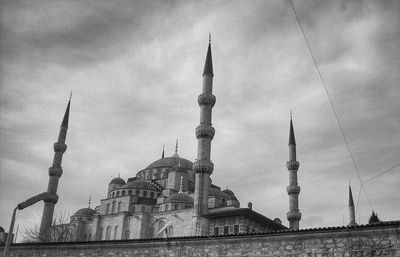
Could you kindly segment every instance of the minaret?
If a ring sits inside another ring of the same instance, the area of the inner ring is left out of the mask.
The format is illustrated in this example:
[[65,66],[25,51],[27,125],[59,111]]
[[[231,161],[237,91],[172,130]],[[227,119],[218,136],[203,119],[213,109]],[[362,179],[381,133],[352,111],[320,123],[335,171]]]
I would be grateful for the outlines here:
[[349,225],[351,226],[356,225],[355,214],[355,210],[353,198],[352,193],[351,187],[349,184],[349,201],[348,205],[349,211]]
[[48,229],[52,224],[54,209],[54,207],[58,200],[57,189],[58,185],[58,181],[61,176],[63,172],[61,165],[63,155],[67,148],[67,146],[65,143],[68,126],[70,107],[71,97],[70,97],[65,113],[60,129],[58,140],[54,145],[54,150],[55,152],[53,160],[53,165],[49,169],[49,178],[48,187],[47,191],[51,197],[47,201],[45,200],[44,208],[41,223],[39,236],[41,240],[46,240],[46,233]]
[[287,188],[287,192],[289,196],[289,212],[287,213],[287,217],[291,229],[299,229],[299,222],[301,219],[301,213],[299,212],[298,197],[300,192],[300,188],[297,181],[297,172],[299,167],[299,163],[296,159],[296,145],[292,119],[292,113],[290,116],[290,123],[289,148],[289,160],[286,164],[289,172],[289,185]]
[[203,84],[202,93],[198,97],[198,103],[200,107],[200,125],[195,129],[195,133],[198,140],[197,158],[193,165],[193,170],[195,173],[195,186],[194,201],[192,234],[196,236],[199,235],[208,235],[208,220],[201,215],[208,213],[208,205],[209,191],[211,184],[210,174],[211,175],[214,168],[210,158],[211,146],[211,142],[215,133],[215,129],[211,126],[212,114],[212,109],[216,101],[215,97],[212,93],[213,75],[214,77],[213,70],[211,50],[211,35],[210,37],[203,75]]

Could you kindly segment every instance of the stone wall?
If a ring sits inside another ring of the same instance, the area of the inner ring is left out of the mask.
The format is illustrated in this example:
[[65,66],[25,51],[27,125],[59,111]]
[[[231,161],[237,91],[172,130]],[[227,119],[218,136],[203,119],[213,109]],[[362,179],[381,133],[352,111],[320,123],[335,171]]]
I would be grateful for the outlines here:
[[[355,228],[343,228],[312,229],[306,230],[277,232],[262,234],[209,237],[195,237],[160,239],[148,239],[113,241],[91,242],[59,243],[27,244],[17,244],[12,246],[10,256],[15,257],[71,257],[75,256],[84,257],[104,256],[123,257],[133,256],[148,257],[159,256],[164,257],[215,256],[282,257],[360,257],[389,256],[400,256],[400,222],[395,223],[363,226]],[[0,247],[1,252],[4,247]]]

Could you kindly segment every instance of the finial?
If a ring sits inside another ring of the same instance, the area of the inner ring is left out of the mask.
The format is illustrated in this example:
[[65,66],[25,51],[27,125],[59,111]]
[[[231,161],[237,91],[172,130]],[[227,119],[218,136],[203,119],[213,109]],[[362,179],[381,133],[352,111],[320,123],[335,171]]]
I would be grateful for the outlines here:
[[163,146],[162,155],[162,159],[163,159],[165,155],[164,156],[165,152],[165,143]]
[[292,109],[290,109],[290,119],[292,119]]
[[89,195],[88,204],[88,208],[91,208],[91,195]]
[[211,43],[211,33],[209,31],[209,43]]
[[120,178],[120,171],[118,174],[118,178]]
[[71,100],[72,96],[72,89],[70,92],[69,102]]
[[226,186],[226,190],[228,190],[229,189],[227,184]]
[[180,188],[179,193],[183,193],[183,176],[181,176],[180,179]]
[[176,155],[178,152],[178,139],[176,139],[175,152]]

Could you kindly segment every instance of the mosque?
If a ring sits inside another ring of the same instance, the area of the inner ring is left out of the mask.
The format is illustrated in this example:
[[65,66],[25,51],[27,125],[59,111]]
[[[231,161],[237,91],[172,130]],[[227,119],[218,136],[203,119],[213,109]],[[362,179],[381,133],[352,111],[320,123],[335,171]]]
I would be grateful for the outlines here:
[[[70,223],[62,225],[73,232],[73,241],[91,241],[191,236],[212,235],[226,235],[244,233],[275,231],[289,229],[298,230],[301,217],[299,210],[298,197],[300,190],[297,181],[297,171],[300,163],[296,160],[296,145],[292,120],[290,118],[289,143],[289,160],[286,164],[289,172],[289,184],[287,191],[289,198],[289,209],[287,216],[290,226],[284,226],[279,218],[271,219],[253,210],[250,202],[246,208],[242,208],[234,192],[228,189],[221,190],[219,186],[213,184],[210,177],[214,170],[214,166],[211,160],[211,143],[216,130],[211,125],[212,115],[212,109],[216,102],[216,97],[212,94],[214,76],[210,40],[208,47],[204,68],[202,93],[198,97],[198,102],[200,109],[200,123],[195,130],[195,134],[198,140],[197,159],[193,162],[182,157],[178,153],[178,141],[173,155],[169,157],[164,156],[164,150],[160,158],[136,173],[136,176],[125,179],[119,177],[112,179],[107,188],[107,197],[101,200],[99,205],[93,209],[89,206],[78,210],[70,219]],[[53,165],[49,169],[49,182],[47,192],[54,197],[46,200],[41,223],[40,233],[43,237],[52,226],[54,207],[58,200],[57,191],[58,182],[63,172],[61,167],[62,157],[67,148],[65,142],[67,133],[71,99],[70,98],[62,123],[58,140],[54,145],[54,158]]]

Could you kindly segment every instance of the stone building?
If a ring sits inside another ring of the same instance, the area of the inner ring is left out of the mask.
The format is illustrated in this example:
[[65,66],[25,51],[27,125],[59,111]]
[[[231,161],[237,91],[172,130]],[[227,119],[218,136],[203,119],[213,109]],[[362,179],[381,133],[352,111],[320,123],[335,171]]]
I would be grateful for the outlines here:
[[[182,157],[178,153],[178,140],[173,156],[165,157],[163,151],[160,159],[153,162],[133,176],[126,179],[118,177],[111,180],[105,193],[106,197],[100,201],[100,205],[93,209],[89,206],[78,210],[71,218],[69,226],[76,236],[76,240],[84,241],[132,239],[186,236],[221,235],[275,231],[287,229],[278,218],[270,219],[251,209],[251,203],[245,208],[240,207],[240,203],[234,192],[228,189],[223,190],[218,186],[212,183],[210,176],[213,172],[214,166],[211,160],[211,144],[215,131],[211,124],[212,110],[217,99],[212,93],[214,76],[211,51],[211,42],[209,42],[203,74],[203,87],[198,99],[200,110],[200,123],[195,130],[195,134],[198,140],[198,150],[197,159],[193,162]],[[65,140],[68,127],[70,100],[62,123],[58,142],[54,144],[55,155],[53,165],[49,170],[50,178],[48,192],[55,196],[51,202],[46,203],[42,220],[41,231],[46,231],[49,226],[54,206],[58,198],[56,194],[57,184],[62,172],[61,165],[62,155],[66,150]],[[287,217],[290,222],[290,228],[298,230],[301,217],[298,207],[298,195],[301,189],[297,184],[297,171],[299,164],[296,159],[296,147],[292,122],[290,119],[289,152],[289,160],[287,164],[289,171],[289,185],[287,189],[290,201]]]

